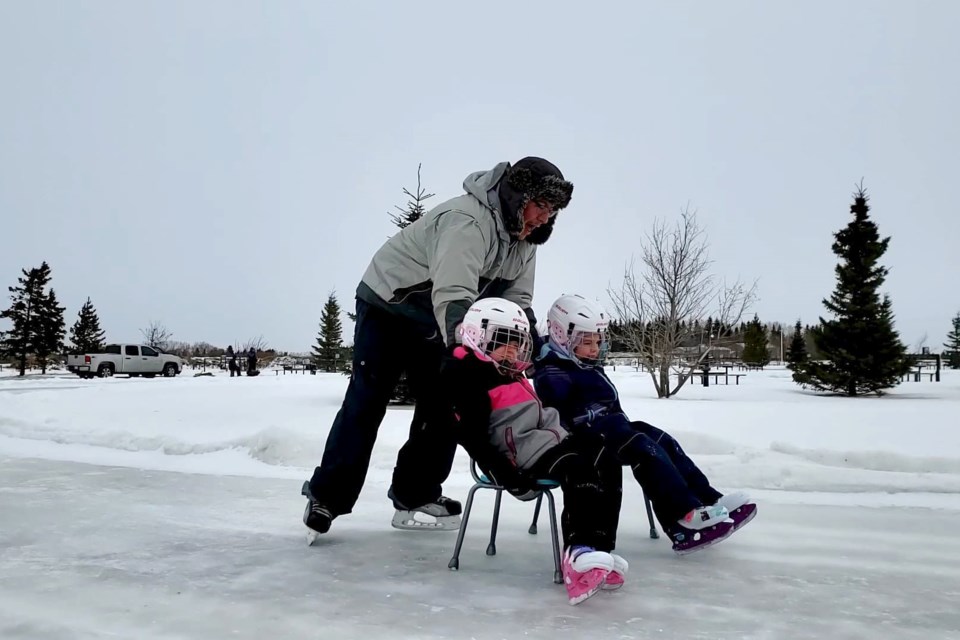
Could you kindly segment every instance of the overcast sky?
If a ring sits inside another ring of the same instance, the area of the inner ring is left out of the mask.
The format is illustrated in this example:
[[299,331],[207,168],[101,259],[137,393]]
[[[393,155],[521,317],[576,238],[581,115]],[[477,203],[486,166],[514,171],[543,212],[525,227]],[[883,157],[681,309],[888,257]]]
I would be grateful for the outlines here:
[[540,253],[534,308],[542,318],[554,297],[569,291],[604,297],[656,217],[675,219],[686,204],[700,211],[718,276],[760,280],[756,312],[766,321],[814,323],[834,285],[832,234],[847,223],[854,185],[864,179],[881,233],[893,236],[885,261],[898,330],[912,349],[925,333],[937,351],[960,304],[957,187],[960,159],[959,2],[859,2],[393,2],[20,2],[0,0],[0,286],[13,285],[20,269],[48,261],[70,325],[86,297],[92,297],[110,341],[136,340],[150,320],[161,321],[181,340],[228,344],[262,334],[277,349],[302,351],[315,341],[322,304],[333,289],[347,308],[371,255],[394,230],[387,214],[415,184],[417,163],[423,162],[423,182],[439,201],[459,194],[466,174],[527,155],[546,156],[575,184],[574,199]]

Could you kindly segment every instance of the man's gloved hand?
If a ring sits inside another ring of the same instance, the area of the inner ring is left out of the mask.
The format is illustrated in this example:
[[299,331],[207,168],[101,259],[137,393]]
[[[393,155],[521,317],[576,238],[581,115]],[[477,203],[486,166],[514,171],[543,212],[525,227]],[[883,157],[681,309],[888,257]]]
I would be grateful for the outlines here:
[[594,408],[590,408],[582,415],[574,419],[574,425],[580,426],[581,425],[589,425],[593,423],[598,419],[608,414],[608,408],[599,405]]

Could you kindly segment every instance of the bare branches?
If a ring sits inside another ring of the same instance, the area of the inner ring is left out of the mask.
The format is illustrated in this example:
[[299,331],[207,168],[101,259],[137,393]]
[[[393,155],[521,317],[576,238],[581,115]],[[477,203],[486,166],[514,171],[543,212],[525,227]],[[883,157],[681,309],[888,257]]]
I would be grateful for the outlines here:
[[268,344],[263,335],[256,336],[258,337],[248,339],[241,347],[242,351],[247,352],[252,348],[257,352],[267,351]]
[[[649,371],[659,397],[671,397],[683,386],[695,367],[705,360],[718,341],[730,333],[756,299],[756,283],[749,287],[738,280],[732,284],[717,280],[710,272],[711,263],[705,231],[698,224],[695,211],[684,209],[674,225],[659,219],[645,236],[641,249],[642,273],[638,277],[633,259],[626,268],[620,288],[608,290],[618,320],[616,337],[635,353]],[[671,376],[677,379],[676,385],[671,387]]]
[[153,348],[161,350],[166,349],[168,343],[173,334],[162,323],[155,321],[151,321],[147,328],[140,330],[145,344]]

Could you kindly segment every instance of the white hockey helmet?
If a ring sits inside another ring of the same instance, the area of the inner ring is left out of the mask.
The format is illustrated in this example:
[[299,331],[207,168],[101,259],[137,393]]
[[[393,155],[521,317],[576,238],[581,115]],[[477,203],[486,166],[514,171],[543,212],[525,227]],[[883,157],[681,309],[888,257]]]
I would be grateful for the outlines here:
[[[576,362],[591,366],[601,363],[609,350],[609,316],[600,304],[576,294],[562,296],[555,301],[548,313],[547,323],[549,340],[556,348]],[[597,359],[577,357],[574,351],[586,335],[597,335],[600,341]]]
[[[485,298],[474,302],[465,315],[460,327],[461,343],[472,350],[482,360],[494,362],[501,371],[512,374],[520,373],[531,365],[531,340],[529,320],[519,305],[501,298]],[[491,358],[491,354],[500,347],[507,347],[506,357],[499,362]]]

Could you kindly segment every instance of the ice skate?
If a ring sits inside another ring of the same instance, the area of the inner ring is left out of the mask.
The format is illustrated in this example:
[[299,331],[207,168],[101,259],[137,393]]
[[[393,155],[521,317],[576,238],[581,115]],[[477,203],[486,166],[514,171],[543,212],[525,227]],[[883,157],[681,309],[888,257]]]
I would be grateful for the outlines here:
[[601,587],[602,590],[615,590],[621,588],[625,581],[625,577],[629,568],[628,562],[622,557],[614,553],[610,553],[611,558],[613,559],[614,565],[613,569],[607,575],[604,582]]
[[313,497],[309,487],[309,481],[305,481],[302,487],[301,494],[307,498],[307,503],[303,518],[303,523],[308,527],[307,540],[307,544],[312,546],[316,542],[320,535],[328,532],[332,522],[333,516],[327,508],[319,504]]
[[683,518],[668,533],[673,541],[673,550],[679,555],[685,555],[715,545],[730,536],[734,530],[734,524],[729,518],[729,511],[724,507],[717,504],[705,507],[699,507],[691,511]]
[[428,530],[441,531],[454,531],[460,529],[462,508],[458,501],[442,496],[436,500],[412,509],[399,502],[395,497],[391,486],[388,492],[388,496],[392,501],[396,510],[391,523],[394,528],[405,530],[413,530],[424,531]]
[[723,496],[718,500],[715,506],[722,506],[728,510],[730,519],[732,519],[734,524],[734,531],[738,530],[750,522],[756,516],[757,510],[757,505],[750,501],[749,495],[743,492],[735,492]]
[[597,551],[591,547],[581,546],[572,546],[565,551],[562,562],[562,573],[570,605],[576,605],[590,598],[598,592],[609,574],[614,568],[614,559],[609,553]]

